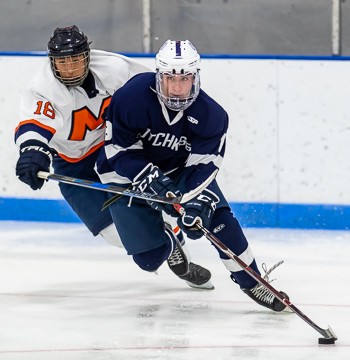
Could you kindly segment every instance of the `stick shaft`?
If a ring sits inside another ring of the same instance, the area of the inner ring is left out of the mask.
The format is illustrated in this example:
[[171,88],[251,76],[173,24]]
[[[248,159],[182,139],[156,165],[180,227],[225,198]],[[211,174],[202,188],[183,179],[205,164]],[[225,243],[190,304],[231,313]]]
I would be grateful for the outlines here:
[[120,195],[138,198],[146,200],[151,200],[157,202],[172,204],[175,204],[183,202],[183,196],[173,198],[161,197],[155,194],[143,193],[139,191],[132,190],[113,185],[81,179],[40,171],[39,171],[37,177],[47,180],[53,180],[59,182],[73,185],[92,189],[102,191],[118,194]]
[[213,172],[206,180],[197,187],[189,192],[177,197],[162,197],[155,194],[146,193],[130,189],[126,189],[121,187],[109,184],[104,184],[97,182],[62,175],[58,174],[48,173],[50,172],[39,171],[37,175],[40,178],[47,180],[52,180],[73,185],[112,193],[136,198],[174,205],[175,204],[182,204],[187,202],[201,193],[214,179],[216,175],[217,171]]
[[[309,325],[322,335],[324,338],[337,340],[337,337],[331,328],[325,329],[322,328],[317,325],[308,317],[295,306],[285,297],[269,283],[264,279],[255,271],[235,254],[214,235],[208,230],[204,227],[198,223],[196,225],[203,233],[206,238],[215,246],[233,260],[246,272],[254,279],[259,283],[269,290],[273,295],[290,309]],[[178,204],[174,205],[175,209],[181,214],[185,212],[184,208]]]

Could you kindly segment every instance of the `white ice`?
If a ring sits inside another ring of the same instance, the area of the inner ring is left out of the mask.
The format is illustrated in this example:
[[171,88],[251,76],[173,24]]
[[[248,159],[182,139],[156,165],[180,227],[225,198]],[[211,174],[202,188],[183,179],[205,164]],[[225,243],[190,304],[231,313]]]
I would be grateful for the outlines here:
[[142,272],[122,250],[109,245],[101,238],[93,238],[81,224],[0,222],[0,299],[1,303],[0,328],[0,360],[105,360],[109,359],[154,360],[194,359],[203,360],[281,360],[350,360],[350,232],[332,231],[312,231],[269,229],[244,229],[259,264],[263,262],[272,265],[282,259],[286,261],[271,276],[277,279],[271,285],[288,293],[293,304],[319,326],[327,329],[329,324],[339,338],[335,345],[319,346],[317,339],[322,336],[294,313],[274,313],[255,304],[231,281],[214,248],[206,239],[189,242],[193,261],[209,268],[216,288],[212,291],[194,290],[172,274],[166,265],[161,266],[158,275]]

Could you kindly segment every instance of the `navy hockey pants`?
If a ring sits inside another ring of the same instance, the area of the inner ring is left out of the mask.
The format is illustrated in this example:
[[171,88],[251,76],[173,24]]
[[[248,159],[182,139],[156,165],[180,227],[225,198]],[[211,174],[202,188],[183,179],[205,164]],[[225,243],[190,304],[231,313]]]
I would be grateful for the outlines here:
[[[154,210],[143,200],[133,198],[131,202],[129,197],[122,197],[110,206],[112,217],[117,228],[123,244],[129,255],[133,255],[137,254],[139,259],[142,254],[154,249],[161,248],[165,246],[169,243],[169,239],[164,230],[164,220],[160,212]],[[227,202],[217,184],[215,180],[207,187],[221,199],[214,214],[209,230],[214,233],[220,240],[238,256],[245,253],[249,246],[237,219],[233,215]],[[231,271],[230,267],[226,266],[231,272],[234,280],[243,288],[252,288],[257,282],[242,270],[235,268]],[[255,271],[259,272],[254,258],[251,256],[248,263]],[[225,254],[218,250],[220,258],[225,261],[230,261]],[[178,183],[178,188],[181,189],[181,183]]]
[[[60,191],[67,202],[80,219],[92,233],[95,237],[102,230],[113,223],[113,221],[109,209],[102,211],[101,210],[104,203],[108,198],[106,192],[76,186],[62,183],[59,183]],[[94,181],[99,181],[99,178],[94,169],[95,162],[98,154],[98,150],[95,153],[76,163],[70,163],[60,158],[56,157],[53,162],[55,173],[78,178]]]

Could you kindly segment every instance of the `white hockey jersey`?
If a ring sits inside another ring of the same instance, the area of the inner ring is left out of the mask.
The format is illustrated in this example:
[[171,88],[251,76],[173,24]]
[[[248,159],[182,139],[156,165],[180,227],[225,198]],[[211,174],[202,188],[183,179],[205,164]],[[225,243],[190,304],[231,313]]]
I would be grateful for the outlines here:
[[118,54],[92,49],[90,55],[90,71],[93,75],[98,92],[96,96],[89,98],[82,87],[67,87],[58,81],[53,75],[48,57],[43,68],[38,73],[21,100],[20,109],[20,121],[15,131],[15,142],[18,147],[27,140],[35,139],[47,144],[57,152],[60,157],[69,162],[78,162],[101,147],[104,143],[105,127],[102,115],[108,105],[114,92],[133,76],[141,72],[151,71],[150,69],[139,62]]

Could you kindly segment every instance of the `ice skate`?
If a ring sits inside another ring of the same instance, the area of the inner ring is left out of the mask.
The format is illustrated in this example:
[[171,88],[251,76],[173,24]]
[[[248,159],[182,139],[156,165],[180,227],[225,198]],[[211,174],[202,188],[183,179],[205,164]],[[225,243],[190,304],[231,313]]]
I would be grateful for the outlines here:
[[180,276],[179,277],[184,280],[185,280],[187,284],[191,287],[201,289],[209,290],[213,290],[215,288],[214,287],[210,279],[211,279],[211,274],[209,270],[201,266],[191,262],[189,264],[189,271],[186,275]]
[[[266,288],[262,285],[258,283],[257,285],[250,289],[242,289],[242,291],[248,295],[252,299],[259,304],[276,312],[281,312],[287,307],[280,301]],[[262,277],[269,283],[274,280],[269,280],[269,276],[272,271],[284,262],[280,261],[268,270],[267,269],[266,264],[262,264],[262,267],[266,274]],[[289,299],[288,295],[280,290],[281,294],[288,299]]]
[[206,269],[201,266],[188,261],[187,257],[181,246],[180,242],[176,239],[176,244],[174,249],[167,261],[168,265],[172,272],[176,275],[181,279],[186,281],[189,286],[194,288],[210,290],[214,289],[214,287],[210,280],[211,279],[211,275],[210,271]]
[[174,274],[180,277],[186,275],[189,271],[189,263],[185,254],[178,239],[173,235],[174,247],[173,251],[172,252],[167,260],[168,265]]

